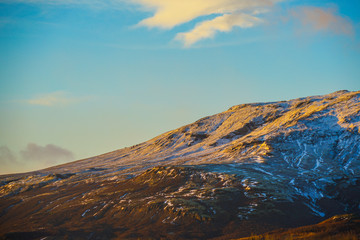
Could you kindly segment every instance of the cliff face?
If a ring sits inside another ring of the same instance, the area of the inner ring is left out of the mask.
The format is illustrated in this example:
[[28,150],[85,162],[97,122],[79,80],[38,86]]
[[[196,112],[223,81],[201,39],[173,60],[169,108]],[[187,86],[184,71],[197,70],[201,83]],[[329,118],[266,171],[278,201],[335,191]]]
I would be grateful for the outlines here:
[[337,214],[359,212],[360,186],[360,92],[339,91],[328,95],[310,97],[281,102],[245,104],[235,106],[224,112],[201,119],[196,122],[166,133],[141,144],[109,153],[32,173],[1,177],[0,198],[0,233],[10,238],[18,236],[59,238],[69,236],[92,239],[101,238],[155,238],[178,239],[222,237],[227,238],[246,236],[282,227],[293,227],[314,223]]

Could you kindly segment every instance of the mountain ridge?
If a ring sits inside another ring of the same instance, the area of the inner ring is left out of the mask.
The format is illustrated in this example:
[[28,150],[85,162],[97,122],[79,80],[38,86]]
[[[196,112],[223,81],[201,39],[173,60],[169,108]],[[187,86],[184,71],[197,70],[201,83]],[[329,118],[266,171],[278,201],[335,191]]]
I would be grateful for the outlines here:
[[[313,114],[330,107],[333,104],[340,104],[348,98],[350,99],[355,98],[357,102],[352,105],[358,108],[359,92],[350,92],[342,90],[327,95],[301,98],[284,101],[268,103],[264,103],[242,104],[234,106],[224,112],[203,118],[195,122],[167,132],[140,144],[103,154],[98,156],[77,161],[82,163],[91,162],[92,166],[96,165],[96,159],[102,159],[116,161],[116,158],[123,161],[132,157],[135,161],[142,160],[142,163],[146,164],[146,160],[158,158],[159,161],[166,162],[166,158],[171,157],[173,160],[180,157],[184,158],[188,158],[193,155],[196,156],[207,151],[211,151],[211,148],[223,150],[217,156],[227,161],[233,157],[231,153],[242,145],[248,144],[259,145],[254,154],[263,152],[264,156],[268,151],[270,146],[266,146],[266,139],[260,139],[264,135],[284,129],[280,127],[286,124],[285,128],[289,128],[297,121],[308,118]],[[345,118],[350,118],[359,112],[348,112],[344,116],[340,115],[331,120],[340,126],[353,131],[359,131],[359,121],[355,121],[347,123]],[[328,98],[330,102],[319,106],[314,105],[320,101],[326,101]],[[210,125],[210,128],[201,128],[201,125]],[[61,167],[69,166],[74,163],[62,164]],[[281,109],[281,105],[288,105],[289,109],[285,108]],[[48,169],[55,171],[57,167]],[[178,163],[186,163],[185,160]],[[197,164],[194,160],[191,164]],[[290,109],[292,105],[295,109]],[[97,165],[101,168],[101,163]],[[229,147],[222,149],[223,146]],[[258,140],[257,144],[254,140]],[[303,111],[310,109],[310,111]]]

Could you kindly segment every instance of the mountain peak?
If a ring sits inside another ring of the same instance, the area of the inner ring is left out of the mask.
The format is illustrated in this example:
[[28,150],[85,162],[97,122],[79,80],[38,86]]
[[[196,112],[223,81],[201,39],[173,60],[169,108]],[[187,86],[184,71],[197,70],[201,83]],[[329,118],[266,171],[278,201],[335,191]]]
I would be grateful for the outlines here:
[[[321,154],[328,155],[339,137],[346,137],[349,133],[353,139],[357,139],[360,130],[360,91],[352,92],[344,90],[325,95],[301,98],[284,101],[265,103],[242,104],[234,106],[224,112],[203,118],[195,122],[160,135],[144,143],[91,158],[63,165],[58,167],[50,168],[51,171],[79,170],[91,167],[107,168],[125,166],[131,171],[159,165],[169,164],[173,165],[184,164],[238,163],[245,162],[268,162],[274,159],[282,159],[289,154],[300,154],[306,144],[307,154],[314,155],[313,151],[321,150]],[[296,167],[310,168],[316,166],[316,160],[311,163],[303,160],[299,163],[287,163]],[[352,163],[345,163],[344,167],[350,168]],[[298,147],[294,149],[286,146],[290,144]],[[310,152],[309,143],[314,143]],[[325,144],[327,140],[327,147],[318,146]]]

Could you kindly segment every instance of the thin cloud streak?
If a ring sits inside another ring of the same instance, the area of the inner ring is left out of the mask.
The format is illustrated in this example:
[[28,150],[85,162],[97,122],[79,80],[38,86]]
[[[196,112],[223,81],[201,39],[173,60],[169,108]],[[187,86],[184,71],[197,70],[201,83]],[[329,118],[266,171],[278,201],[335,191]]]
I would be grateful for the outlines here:
[[194,20],[200,17],[216,15],[214,18],[200,22],[190,31],[176,34],[175,40],[181,41],[185,47],[189,47],[201,40],[214,37],[217,32],[230,32],[234,27],[247,28],[253,27],[263,22],[259,15],[270,10],[275,4],[286,0],[211,0],[175,0],[171,1],[167,0],[132,0],[132,2],[139,4],[145,9],[155,11],[154,15],[141,21],[137,26],[145,26],[151,28],[155,27],[165,29],[170,29],[174,27]]
[[[290,1],[288,0],[107,0],[53,0],[49,1],[41,0],[0,0],[0,3],[21,3],[51,5],[71,5],[76,6],[81,5],[96,9],[132,9],[133,11],[152,12],[153,15],[138,22],[135,27],[157,28],[167,30],[172,29],[177,26],[197,21],[194,27],[184,32],[177,33],[173,39],[180,42],[186,47],[191,47],[196,43],[202,40],[215,37],[215,35],[221,32],[230,32],[237,28],[252,28],[273,20],[268,18],[277,6],[281,7],[280,3]],[[323,31],[331,32],[335,34],[351,36],[354,35],[355,29],[352,23],[345,17],[340,16],[336,8],[326,8],[307,6],[299,6],[290,11],[286,18],[294,19],[301,24],[302,28],[306,31],[318,32]],[[48,101],[46,104],[40,104],[43,102],[33,101],[31,102],[38,105],[50,106]],[[265,12],[271,12],[267,15],[264,15]],[[207,20],[198,20],[205,17]]]
[[290,15],[294,18],[299,21],[305,30],[310,31],[318,32],[322,31],[326,31],[334,33],[334,34],[351,36],[354,35],[354,27],[352,23],[347,19],[339,15],[339,14],[336,8],[323,8],[308,6],[303,7],[299,7],[295,9],[290,11]]
[[273,6],[276,3],[284,0],[209,0],[171,0],[173,1],[165,0],[130,0],[134,3],[136,3],[142,6],[146,9],[155,11],[154,15],[141,21],[139,25],[143,26],[170,29],[176,26],[193,20],[202,16],[209,16],[215,14],[219,15],[245,13],[251,14],[257,13],[261,10],[266,9]]
[[[18,3],[37,4],[56,5],[83,5],[102,6],[106,6],[109,4],[108,3],[101,0],[0,0],[0,3]],[[116,1],[109,1],[112,2],[118,2]]]
[[49,107],[54,106],[62,106],[81,101],[81,99],[69,97],[69,94],[65,92],[61,91],[51,93],[42,95],[25,101],[27,104],[34,105],[45,106]]
[[[202,17],[209,17],[210,19],[202,21],[196,25],[193,29],[183,33],[179,33],[174,39],[180,41],[188,47],[201,40],[213,37],[219,32],[229,32],[235,27],[247,28],[257,26],[260,22],[259,14],[270,9],[276,4],[288,0],[111,0],[107,1],[97,0],[66,0],[62,1],[58,0],[47,1],[43,0],[15,0],[11,2],[17,2],[50,5],[86,5],[95,8],[128,8],[132,5],[137,11],[154,12],[153,16],[142,20],[135,26],[140,27],[167,29],[171,29],[175,27],[192,21]],[[9,0],[2,1],[9,3]]]
[[227,15],[219,16],[212,20],[202,22],[196,25],[194,29],[188,32],[182,33],[177,33],[176,39],[184,42],[184,47],[189,47],[202,39],[211,38],[218,32],[230,32],[233,28],[233,27],[237,26],[241,28],[249,28],[261,23],[262,23],[262,20],[256,17],[250,15],[244,14],[225,14]]

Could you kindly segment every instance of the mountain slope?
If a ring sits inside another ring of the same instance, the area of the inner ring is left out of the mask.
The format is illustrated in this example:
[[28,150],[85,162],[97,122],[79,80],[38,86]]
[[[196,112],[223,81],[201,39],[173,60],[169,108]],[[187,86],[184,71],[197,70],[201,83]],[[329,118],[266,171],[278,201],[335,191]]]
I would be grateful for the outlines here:
[[360,238],[360,217],[348,214],[346,215],[341,215],[335,216],[320,223],[314,225],[299,227],[300,228],[290,229],[284,230],[284,229],[275,231],[262,235],[258,236],[254,236],[238,239],[239,240],[281,240],[285,239],[302,240],[310,240],[314,239],[323,240],[339,240],[337,239],[346,240],[356,240]]
[[344,152],[359,153],[359,145],[354,144],[359,140],[360,117],[359,112],[359,92],[340,91],[327,95],[303,98],[282,102],[246,104],[235,106],[224,112],[201,119],[193,123],[163,134],[144,143],[95,157],[49,169],[51,171],[76,171],[90,167],[108,168],[112,166],[122,166],[135,169],[149,167],[154,165],[171,164],[189,164],[225,163],[264,162],[275,157],[294,167],[298,167],[306,169],[317,168],[322,168],[322,158],[338,159],[340,165],[347,169],[353,169],[352,163],[353,159],[348,157]]
[[129,239],[144,238],[187,239],[232,238],[249,236],[280,228],[313,224],[337,214],[360,212],[360,92],[339,91],[328,95],[310,97],[281,102],[245,104],[235,106],[224,112],[201,119],[196,122],[163,134],[144,143],[98,156],[31,173],[0,177],[0,233],[11,239],[17,236],[36,239],[40,237],[59,239],[72,236],[90,239],[113,238]]

